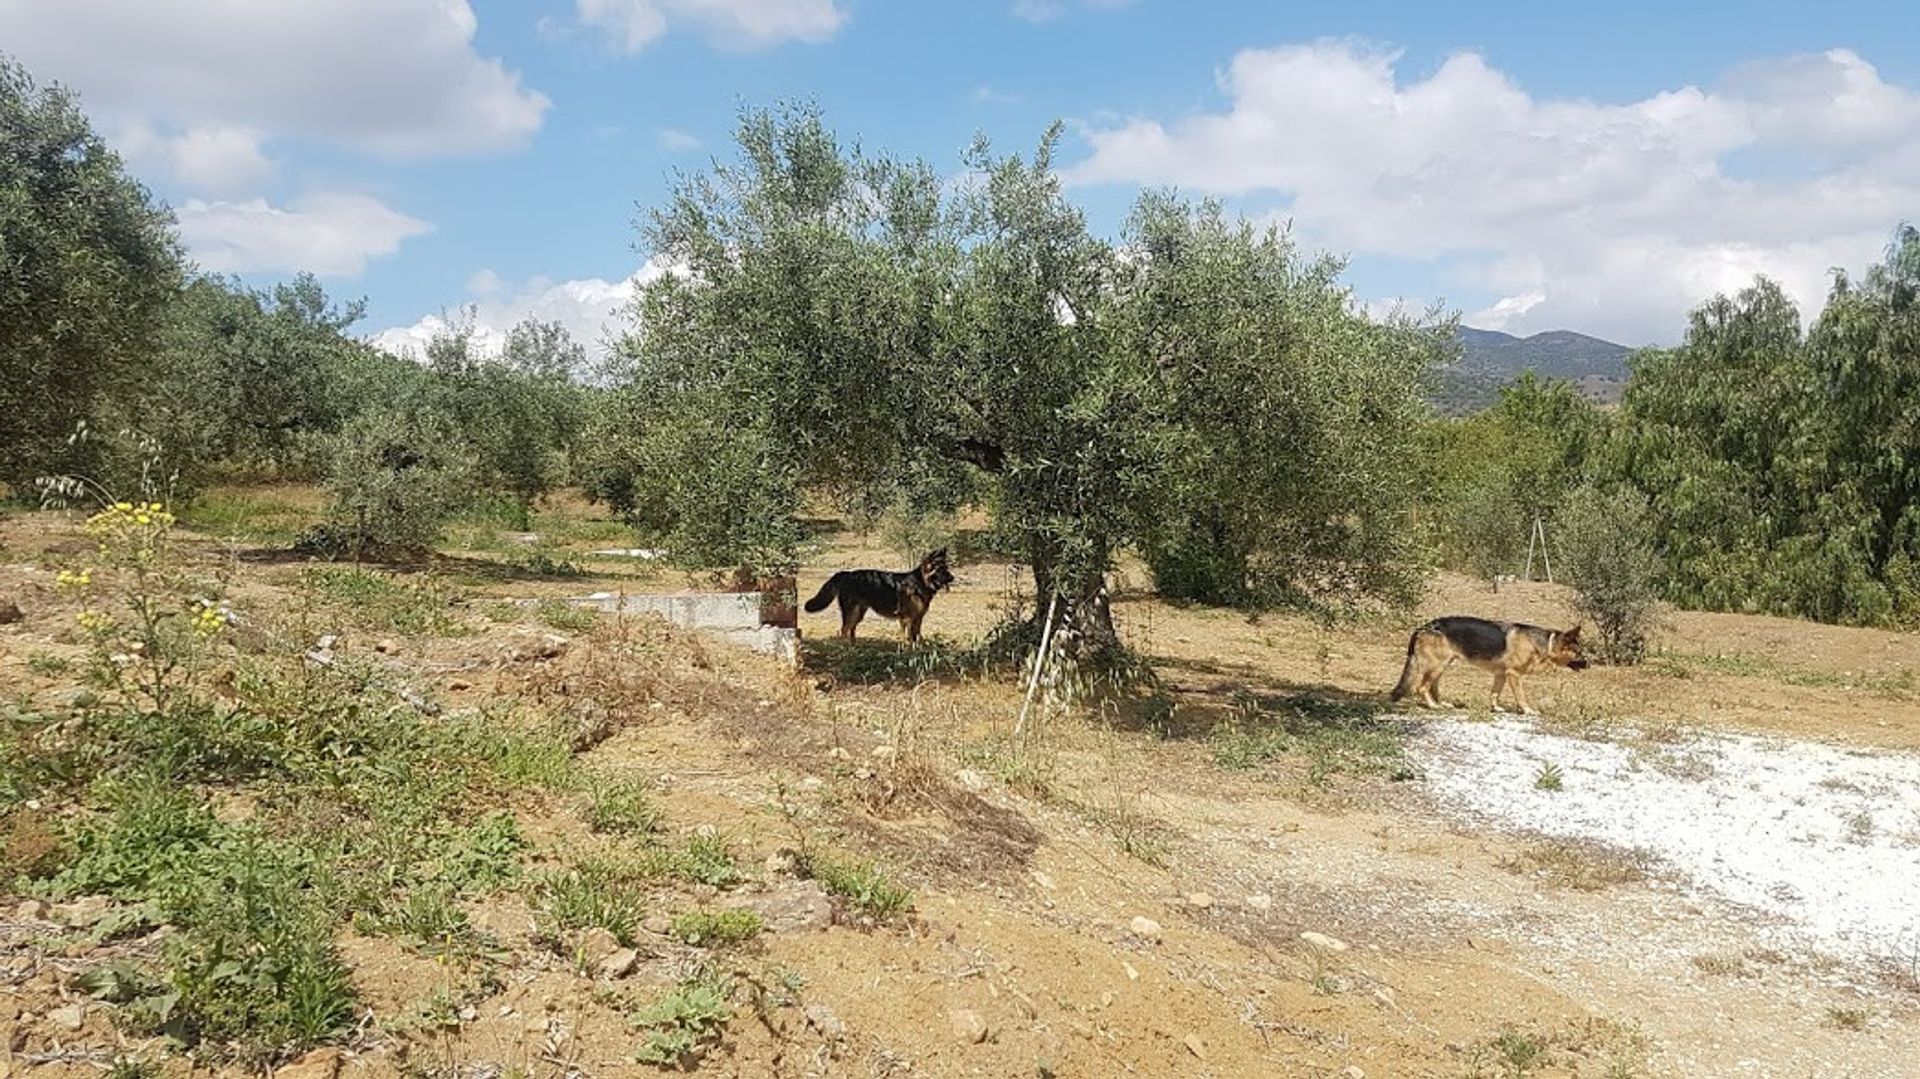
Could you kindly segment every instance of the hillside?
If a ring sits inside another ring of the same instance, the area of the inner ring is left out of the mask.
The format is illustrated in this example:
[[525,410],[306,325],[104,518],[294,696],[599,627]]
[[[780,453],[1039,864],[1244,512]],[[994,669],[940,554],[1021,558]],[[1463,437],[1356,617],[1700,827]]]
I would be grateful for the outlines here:
[[1546,331],[1523,338],[1502,332],[1462,326],[1459,331],[1461,356],[1457,364],[1441,373],[1433,395],[1434,404],[1449,414],[1471,413],[1492,403],[1500,387],[1528,369],[1542,377],[1575,382],[1583,394],[1601,404],[1616,404],[1619,400],[1628,376],[1626,361],[1633,349],[1584,334],[1565,330]]

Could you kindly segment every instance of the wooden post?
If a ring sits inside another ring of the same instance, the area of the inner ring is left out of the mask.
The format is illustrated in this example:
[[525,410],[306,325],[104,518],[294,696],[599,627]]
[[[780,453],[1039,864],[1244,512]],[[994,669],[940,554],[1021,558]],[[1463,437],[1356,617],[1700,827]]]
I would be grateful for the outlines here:
[[1048,610],[1039,647],[1026,693],[1013,733],[1016,739],[1021,737],[1039,680],[1042,674],[1048,656],[1055,614],[1058,605],[1059,593],[1055,592],[1050,599]]

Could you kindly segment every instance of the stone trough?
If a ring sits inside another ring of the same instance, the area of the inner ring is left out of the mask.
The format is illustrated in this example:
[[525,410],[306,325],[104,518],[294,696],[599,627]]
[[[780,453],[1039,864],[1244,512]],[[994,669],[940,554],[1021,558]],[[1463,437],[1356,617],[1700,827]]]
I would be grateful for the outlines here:
[[676,626],[703,631],[732,644],[798,664],[798,630],[791,592],[740,592],[615,593],[599,592],[567,600],[571,605],[625,615],[655,615]]

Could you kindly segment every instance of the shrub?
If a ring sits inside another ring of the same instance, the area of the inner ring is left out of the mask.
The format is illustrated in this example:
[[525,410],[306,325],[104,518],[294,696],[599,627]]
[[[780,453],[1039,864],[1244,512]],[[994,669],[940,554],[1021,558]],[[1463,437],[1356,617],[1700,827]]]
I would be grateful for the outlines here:
[[704,1052],[718,1044],[733,1013],[729,1002],[732,986],[725,981],[709,975],[685,980],[673,991],[634,1017],[635,1023],[649,1032],[636,1056],[640,1062],[665,1067],[682,1067],[697,1061]]
[[912,906],[913,896],[911,890],[895,882],[876,863],[819,852],[807,852],[801,870],[817,882],[829,893],[845,900],[853,906],[879,920],[887,920],[903,913]]
[[1662,561],[1652,546],[1646,499],[1629,488],[1606,492],[1587,485],[1571,493],[1557,520],[1558,547],[1567,578],[1576,590],[1574,605],[1596,632],[1593,654],[1606,663],[1635,664],[1646,656],[1658,622],[1656,582]]
[[446,420],[431,410],[386,407],[358,416],[332,440],[326,485],[334,499],[325,522],[309,534],[302,545],[332,554],[369,555],[397,552],[417,552],[429,548],[445,522],[471,493],[473,475],[463,443]]
[[631,879],[617,867],[602,862],[588,861],[547,876],[540,884],[546,913],[555,928],[562,931],[598,928],[608,931],[623,944],[630,944],[635,938],[644,914],[644,901]]

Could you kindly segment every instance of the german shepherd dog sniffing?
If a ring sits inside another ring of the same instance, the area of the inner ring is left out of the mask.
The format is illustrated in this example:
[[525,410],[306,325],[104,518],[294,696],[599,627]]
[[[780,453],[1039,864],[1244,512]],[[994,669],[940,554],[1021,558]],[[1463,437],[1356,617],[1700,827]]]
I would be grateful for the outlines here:
[[861,569],[836,572],[803,607],[809,613],[818,613],[837,599],[841,615],[840,636],[849,643],[854,641],[856,628],[868,610],[900,621],[910,644],[919,641],[921,634],[921,624],[935,595],[953,584],[946,548],[927,554],[915,569],[901,572]]
[[1433,620],[1415,630],[1409,639],[1403,672],[1390,697],[1396,702],[1415,692],[1427,708],[1444,707],[1437,695],[1441,675],[1456,658],[1494,673],[1492,710],[1500,713],[1502,691],[1511,684],[1514,700],[1525,715],[1539,715],[1526,701],[1521,682],[1522,676],[1557,666],[1578,671],[1589,666],[1580,649],[1580,625],[1564,632],[1522,623],[1497,622],[1470,616],[1448,616]]

